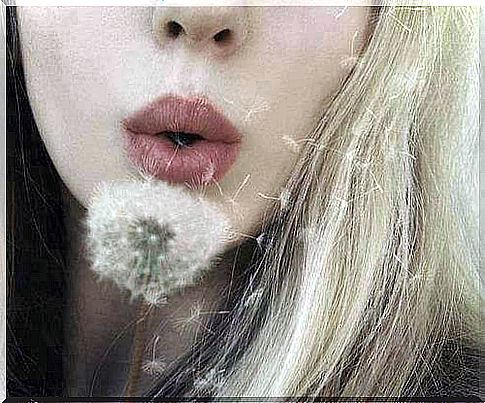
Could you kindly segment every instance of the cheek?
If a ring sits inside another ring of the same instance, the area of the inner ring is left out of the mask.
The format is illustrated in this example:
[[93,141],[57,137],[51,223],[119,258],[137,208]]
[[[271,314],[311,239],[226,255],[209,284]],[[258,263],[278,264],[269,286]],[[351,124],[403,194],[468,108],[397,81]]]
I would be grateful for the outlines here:
[[285,49],[290,54],[310,55],[311,53],[318,58],[321,54],[350,52],[350,41],[356,32],[361,34],[361,39],[365,36],[369,7],[272,7],[261,13],[262,27],[266,31],[264,36],[272,39],[267,44],[269,50]]
[[260,64],[261,77],[271,83],[266,92],[270,107],[260,125],[264,128],[264,135],[257,139],[261,146],[259,150],[254,146],[255,156],[260,155],[262,159],[266,158],[270,150],[274,150],[273,157],[286,168],[290,160],[287,152],[297,152],[299,147],[325,111],[325,107],[342,86],[351,70],[367,36],[367,22],[369,7],[274,7],[262,14],[262,27],[267,27],[268,43],[263,45],[264,39],[261,39],[257,46],[265,46]]
[[267,102],[267,109],[257,118],[257,124],[250,125],[239,161],[223,185],[236,190],[249,175],[249,182],[238,195],[237,211],[232,214],[239,219],[238,224],[251,233],[257,228],[273,203],[281,203],[281,192],[293,170],[302,145],[325,110],[325,105],[341,87],[355,61],[354,57],[358,54],[366,38],[367,8],[321,7],[282,8],[274,7],[261,13],[261,32],[255,32],[254,47],[257,53],[247,71],[257,72],[254,80],[268,85],[259,87],[257,93]]
[[268,92],[276,109],[284,113],[281,117],[289,121],[304,120],[322,109],[322,102],[331,97],[339,89],[351,70],[366,38],[368,7],[271,7],[261,13],[261,32],[256,34],[256,47],[261,49],[262,58],[258,70],[263,78],[270,82],[273,91]]
[[[259,117],[258,124],[253,126],[248,138],[248,143],[253,143],[255,155],[266,156],[269,150],[277,150],[284,154],[283,149],[276,146],[275,140],[281,139],[293,149],[291,139],[299,140],[306,136],[323,112],[326,104],[340,88],[347,77],[364,42],[366,35],[368,7],[270,7],[261,12],[258,24],[260,30],[253,33],[253,44],[255,50],[247,67],[249,71],[257,72],[248,80],[267,84],[258,88],[258,94],[265,101],[267,108]],[[260,145],[259,152],[255,145],[256,141]]]

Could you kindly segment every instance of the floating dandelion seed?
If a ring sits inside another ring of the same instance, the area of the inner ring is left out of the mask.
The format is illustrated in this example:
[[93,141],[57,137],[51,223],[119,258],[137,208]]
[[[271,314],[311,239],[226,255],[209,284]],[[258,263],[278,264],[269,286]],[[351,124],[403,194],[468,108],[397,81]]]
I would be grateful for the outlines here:
[[247,122],[254,116],[270,109],[268,102],[263,98],[257,94],[254,94],[254,97],[252,103],[243,103],[239,101],[235,100],[228,99],[223,93],[227,92],[225,88],[224,91],[219,94],[221,98],[225,102],[244,114],[244,121]]
[[255,115],[262,112],[266,111],[270,109],[268,104],[265,100],[258,97],[255,101],[253,106],[247,110],[245,115],[244,117],[244,121],[246,122],[252,118]]
[[297,141],[290,136],[289,135],[285,135],[281,137],[284,143],[292,152],[297,153],[300,151],[300,146]]
[[225,369],[217,370],[213,368],[210,370],[201,377],[194,379],[194,387],[197,392],[213,392],[219,390],[223,386],[224,380],[223,374],[225,371]]
[[261,249],[264,249],[264,246],[267,240],[267,235],[265,233],[261,233],[256,239],[258,247]]
[[201,181],[203,185],[207,185],[209,183],[214,180],[215,171],[216,171],[214,163],[209,163],[209,164],[202,174]]
[[199,303],[195,303],[190,309],[190,314],[186,317],[178,318],[173,321],[174,324],[176,328],[180,331],[187,331],[193,323],[194,324],[199,324],[199,321],[202,309]]
[[343,58],[340,62],[340,66],[344,69],[349,70],[353,68],[357,63],[359,59],[358,58],[357,56],[348,56],[350,57]]
[[[355,52],[355,42],[357,37],[359,33],[358,29],[354,34],[351,43],[350,56],[347,57],[341,60],[340,63],[341,67],[348,70],[352,69],[357,63],[359,59],[358,60],[358,56]],[[344,7],[345,10],[348,7]],[[335,17],[338,18],[340,17]]]
[[349,6],[345,6],[343,7],[342,7],[340,11],[336,14],[335,13],[335,18],[338,19],[345,13]]
[[259,288],[255,290],[250,294],[247,297],[244,301],[243,304],[245,307],[249,307],[257,304],[261,299],[263,295],[263,290]]
[[411,28],[406,25],[394,15],[393,14],[391,11],[388,15],[391,19],[392,19],[400,26],[408,32],[411,32]]
[[258,196],[264,199],[271,200],[280,200],[280,198],[278,197],[273,196],[269,196],[261,192],[258,192]]
[[289,190],[286,188],[284,188],[280,194],[280,198],[279,196],[280,202],[280,206],[281,210],[286,210],[289,206],[291,196]]
[[142,367],[142,370],[151,376],[156,377],[162,375],[166,367],[165,362],[161,359],[156,357],[156,348],[160,337],[156,336],[152,349],[152,356],[150,360],[145,361]]
[[168,295],[183,287],[193,284],[209,266],[211,261],[218,253],[222,252],[223,246],[228,239],[229,227],[226,219],[213,205],[199,197],[190,196],[185,190],[173,187],[161,182],[150,181],[146,182],[122,181],[102,184],[90,202],[87,220],[88,233],[87,242],[89,256],[93,262],[92,268],[100,277],[112,279],[118,286],[131,292],[132,298],[142,296],[150,304],[163,304]]
[[165,363],[162,360],[158,359],[154,359],[145,362],[142,367],[142,370],[148,374],[149,375],[154,377],[162,375],[166,367]]
[[189,331],[192,325],[196,325],[198,329],[202,328],[203,330],[213,334],[212,330],[204,324],[204,320],[202,319],[202,315],[213,314],[227,313],[227,311],[203,312],[200,304],[196,303],[191,307],[189,315],[186,317],[178,318],[173,321],[174,325],[179,331],[184,332]]

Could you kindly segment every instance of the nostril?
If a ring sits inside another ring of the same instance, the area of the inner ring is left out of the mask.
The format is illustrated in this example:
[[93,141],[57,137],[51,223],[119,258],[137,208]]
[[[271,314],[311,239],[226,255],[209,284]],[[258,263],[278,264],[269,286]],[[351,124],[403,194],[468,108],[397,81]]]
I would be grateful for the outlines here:
[[213,37],[214,41],[220,43],[229,42],[232,38],[233,35],[232,34],[231,30],[227,29],[224,29],[219,32]]
[[181,34],[185,32],[183,27],[178,23],[174,21],[169,21],[166,26],[166,31],[169,37],[174,38],[176,38]]

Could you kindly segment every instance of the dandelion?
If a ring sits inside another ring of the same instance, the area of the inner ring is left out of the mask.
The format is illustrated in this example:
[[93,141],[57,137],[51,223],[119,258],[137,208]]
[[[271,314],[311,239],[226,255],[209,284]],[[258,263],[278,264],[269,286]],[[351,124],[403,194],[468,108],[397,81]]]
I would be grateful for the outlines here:
[[159,181],[138,182],[134,181],[107,182],[98,188],[90,202],[87,220],[88,235],[87,237],[88,255],[93,263],[91,267],[101,278],[111,278],[120,288],[129,290],[133,298],[141,296],[150,304],[163,304],[168,296],[176,290],[194,283],[210,265],[213,258],[222,251],[224,245],[228,238],[229,227],[226,219],[215,206],[199,197],[194,197],[181,188],[176,188]]

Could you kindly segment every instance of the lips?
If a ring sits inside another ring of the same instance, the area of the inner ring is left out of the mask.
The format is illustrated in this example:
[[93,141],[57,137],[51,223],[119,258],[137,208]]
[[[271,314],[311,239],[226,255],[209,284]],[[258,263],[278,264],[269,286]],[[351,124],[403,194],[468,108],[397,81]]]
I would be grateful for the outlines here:
[[214,108],[206,98],[184,98],[173,96],[167,96],[154,101],[122,121],[126,149],[129,160],[144,172],[157,178],[172,183],[185,183],[193,187],[200,187],[221,179],[234,163],[238,155],[241,138],[240,134],[230,121]]

